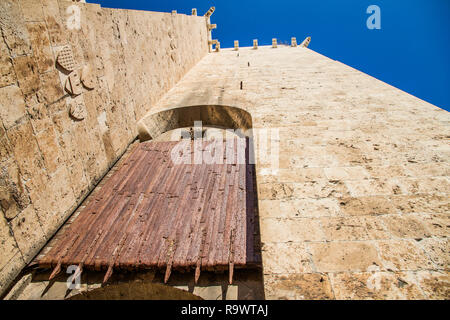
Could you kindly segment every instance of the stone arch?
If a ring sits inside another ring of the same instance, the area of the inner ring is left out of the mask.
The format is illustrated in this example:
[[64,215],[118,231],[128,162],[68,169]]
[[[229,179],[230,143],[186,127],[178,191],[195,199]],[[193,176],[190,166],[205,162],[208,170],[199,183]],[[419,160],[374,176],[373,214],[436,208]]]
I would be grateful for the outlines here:
[[250,113],[240,108],[236,107],[221,105],[197,105],[193,106],[189,106],[174,108],[148,114],[141,119],[137,124],[140,142],[154,139],[166,132],[176,129],[190,127],[194,126],[194,121],[202,121],[202,125],[208,127],[214,127],[226,129],[240,129],[244,132],[252,128],[252,119]]

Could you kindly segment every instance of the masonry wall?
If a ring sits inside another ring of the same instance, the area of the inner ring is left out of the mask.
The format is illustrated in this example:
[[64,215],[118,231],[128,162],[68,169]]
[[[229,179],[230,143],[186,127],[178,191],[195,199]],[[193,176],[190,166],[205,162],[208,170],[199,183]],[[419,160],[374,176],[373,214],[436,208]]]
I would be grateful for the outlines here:
[[[271,172],[272,165],[260,161],[260,144],[255,144],[257,186],[261,235],[265,299],[449,299],[450,295],[450,196],[450,156],[449,135],[450,113],[341,63],[306,48],[279,45],[277,49],[270,47],[226,49],[208,54],[166,95],[155,106],[151,112],[189,105],[223,105],[244,108],[251,116],[255,136],[260,129],[270,129],[268,136],[278,142],[279,167]],[[154,115],[149,115],[141,121],[151,124]]]
[[[0,5],[1,36],[0,41],[0,201],[2,213],[0,217],[0,294],[24,266],[28,263],[120,156],[137,134],[136,122],[192,67],[208,52],[206,23],[204,17],[176,14],[100,8],[97,4],[83,4],[60,0],[1,0]],[[78,69],[89,66],[94,89],[81,86],[82,93],[76,97],[69,94],[65,88],[68,74],[56,61],[59,52],[68,44]],[[76,19],[78,7],[80,11],[80,29],[76,29]],[[74,117],[73,110],[78,111],[83,117]]]

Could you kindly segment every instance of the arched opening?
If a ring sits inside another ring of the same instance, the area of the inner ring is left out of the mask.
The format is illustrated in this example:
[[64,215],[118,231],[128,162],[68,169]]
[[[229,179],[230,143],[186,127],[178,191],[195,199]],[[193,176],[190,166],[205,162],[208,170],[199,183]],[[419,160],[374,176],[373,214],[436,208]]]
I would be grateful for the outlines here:
[[240,130],[244,134],[249,135],[249,131],[252,127],[252,121],[250,113],[240,108],[220,105],[198,105],[196,106],[189,106],[170,109],[148,114],[141,119],[138,123],[138,128],[139,138],[141,142],[149,140],[155,139],[164,134],[173,130],[193,127],[196,121],[201,121],[202,126],[208,128]]
[[[177,108],[149,114],[138,122],[140,142],[102,187],[102,194],[88,203],[55,242],[51,249],[39,258],[37,262],[40,267],[54,269],[50,277],[69,265],[82,265],[84,270],[105,272],[102,283],[108,283],[113,273],[122,273],[130,270],[139,271],[152,270],[164,275],[160,283],[170,283],[171,275],[187,273],[195,284],[205,278],[207,273],[222,274],[228,270],[228,283],[233,284],[234,270],[261,273],[261,249],[260,245],[255,166],[252,162],[254,150],[250,142],[252,121],[249,113],[237,107],[204,105]],[[173,130],[195,126],[197,121],[201,121],[201,126],[216,133],[231,129],[236,134],[224,144],[221,139],[216,140],[217,146],[210,147],[213,143],[193,138],[189,141],[175,142],[159,138]],[[173,161],[180,153],[187,156],[188,162]],[[195,162],[199,151],[201,163]]]

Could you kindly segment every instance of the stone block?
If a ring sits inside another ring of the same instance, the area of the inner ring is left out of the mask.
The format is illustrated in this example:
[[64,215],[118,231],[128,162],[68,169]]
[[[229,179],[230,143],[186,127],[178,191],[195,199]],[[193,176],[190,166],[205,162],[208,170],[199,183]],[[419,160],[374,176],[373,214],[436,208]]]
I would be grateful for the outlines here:
[[450,297],[450,275],[448,271],[421,271],[416,274],[418,281],[419,285],[424,293],[426,294],[428,299],[441,300],[448,300]]
[[63,165],[63,159],[60,153],[59,147],[53,127],[54,126],[50,126],[46,128],[41,132],[36,135],[36,139],[40,150],[43,156],[45,164],[46,169],[48,174],[52,174],[54,172]]
[[315,181],[322,180],[326,178],[325,174],[322,168],[294,168],[292,169],[279,169],[273,177],[279,182],[296,182],[311,181]]
[[19,56],[13,59],[13,63],[14,67],[17,77],[20,89],[21,89],[24,95],[29,95],[35,93],[39,90],[40,84],[38,69],[36,62],[33,56],[29,55],[24,56]]
[[18,1],[14,0],[2,0],[0,3],[0,17],[2,22],[1,27],[3,38],[10,50],[12,57],[29,54],[31,53],[31,45],[22,14]]
[[16,79],[11,59],[9,53],[9,51],[4,41],[0,41],[0,88],[6,86],[7,86],[16,82]]
[[49,127],[53,126],[53,124],[47,108],[43,103],[39,103],[27,109],[30,120],[31,123],[33,128],[33,132],[37,134],[45,130]]
[[428,258],[415,240],[390,240],[388,241],[379,241],[378,245],[380,252],[380,256],[383,261],[382,264],[384,268],[394,270],[413,270],[434,269],[435,267],[432,261]]
[[311,265],[310,256],[304,244],[300,243],[265,243],[262,248],[262,258],[264,262],[263,270],[264,274],[271,274],[308,273],[313,272]]
[[26,114],[25,103],[22,94],[21,90],[16,85],[7,86],[0,89],[0,116],[4,126],[7,129],[17,124],[22,117]]
[[387,215],[380,218],[386,226],[389,231],[394,237],[401,238],[424,238],[432,236],[425,224],[421,221],[422,219],[421,215],[407,214],[405,215]]
[[53,46],[64,45],[67,41],[67,37],[64,31],[63,21],[60,14],[58,0],[47,0],[42,2],[44,15],[44,19],[46,23],[48,30],[50,41]]
[[54,70],[40,75],[41,86],[38,95],[39,102],[42,102],[48,105],[49,109],[54,107],[52,106],[62,99],[63,99],[65,94],[62,88],[59,78],[58,71]]
[[393,205],[392,205],[387,197],[377,196],[369,196],[367,197],[347,197],[339,198],[339,203],[341,211],[345,214],[354,216],[361,215],[375,215],[391,213],[397,213]]
[[342,300],[352,299],[363,300],[361,299],[376,300],[390,300],[399,299],[403,300],[424,299],[422,292],[415,279],[414,274],[407,272],[383,272],[376,271],[372,272],[352,273],[338,273],[330,274],[331,281],[336,298]]
[[19,248],[26,263],[29,263],[44,245],[47,239],[45,238],[33,205],[30,205],[25,209],[17,216],[11,221],[11,228],[13,232]]
[[334,296],[328,276],[329,275],[317,273],[307,273],[303,274],[273,275],[265,275],[264,277],[265,291],[266,299],[273,300],[315,300],[334,299]]
[[259,199],[284,199],[289,198],[291,197],[293,193],[293,189],[291,185],[286,183],[269,183],[265,184],[261,184],[258,189],[259,193]]
[[340,167],[326,168],[324,169],[326,176],[329,180],[358,180],[370,177],[366,170],[362,167],[361,166],[357,166],[355,167]]
[[447,238],[429,238],[421,240],[417,244],[423,249],[427,256],[431,258],[431,259],[437,267],[438,269],[449,270],[450,254],[450,240]]
[[43,21],[44,17],[41,1],[39,0],[19,0],[20,5],[22,10],[23,17],[25,21],[30,22]]
[[26,265],[18,248],[16,248],[16,252],[12,258],[8,262],[1,270],[0,275],[0,295],[4,293],[11,283],[25,266]]
[[450,229],[450,217],[448,213],[437,213],[435,214],[427,214],[421,215],[421,220],[425,225],[432,235],[438,237],[448,237]]
[[1,162],[2,162],[12,156],[12,148],[10,144],[9,140],[6,134],[6,132],[3,126],[0,126],[0,156]]
[[294,191],[293,192],[293,196],[298,199],[303,198],[316,198],[339,197],[345,197],[349,196],[349,192],[345,184],[340,181],[335,181],[319,180],[317,181],[311,181],[296,183],[293,184]]
[[22,176],[25,179],[30,179],[38,171],[42,170],[44,167],[44,163],[35,138],[33,132],[32,127],[28,120],[12,128],[8,132],[8,136],[13,148],[13,152]]
[[261,219],[261,240],[263,243],[270,242],[292,242],[315,241],[321,241],[325,240],[320,222],[315,219],[304,218],[292,219],[266,219]]
[[2,254],[0,256],[0,270],[2,270],[10,261],[15,255],[19,253],[16,242],[13,235],[9,225],[3,215],[0,215],[0,246]]
[[388,198],[397,211],[404,213],[445,213],[449,212],[450,208],[450,202],[447,196],[439,195],[432,195],[423,194],[419,195],[404,195],[392,196]]
[[44,73],[53,69],[54,67],[54,62],[53,53],[51,48],[46,26],[44,22],[38,22],[36,23],[28,23],[27,28],[29,35],[33,51],[33,55],[35,59],[38,69],[39,73]]
[[338,218],[322,218],[320,219],[326,239],[330,241],[343,240],[368,240],[368,235],[365,226],[362,220],[358,217],[340,217]]
[[23,183],[18,167],[14,158],[9,158],[0,162],[0,206],[3,211],[4,215],[8,220],[12,219],[16,216],[29,205],[30,201],[28,193]]
[[317,270],[321,272],[366,271],[372,266],[382,266],[375,246],[369,242],[359,242],[339,242],[317,243],[312,243],[308,244],[312,256],[312,260]]
[[[30,197],[32,200],[34,205],[46,239],[52,236],[67,218],[68,216],[75,207],[77,203],[73,193],[66,167],[61,167],[49,178],[45,176],[38,177],[36,176],[34,180],[30,181]],[[36,188],[40,186],[40,190]]]

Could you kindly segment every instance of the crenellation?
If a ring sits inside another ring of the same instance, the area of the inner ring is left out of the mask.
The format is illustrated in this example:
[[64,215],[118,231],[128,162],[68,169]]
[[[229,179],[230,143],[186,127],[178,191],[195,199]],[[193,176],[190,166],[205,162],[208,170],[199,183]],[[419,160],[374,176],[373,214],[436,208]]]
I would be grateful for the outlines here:
[[272,38],[272,48],[277,48],[277,39],[276,38]]

